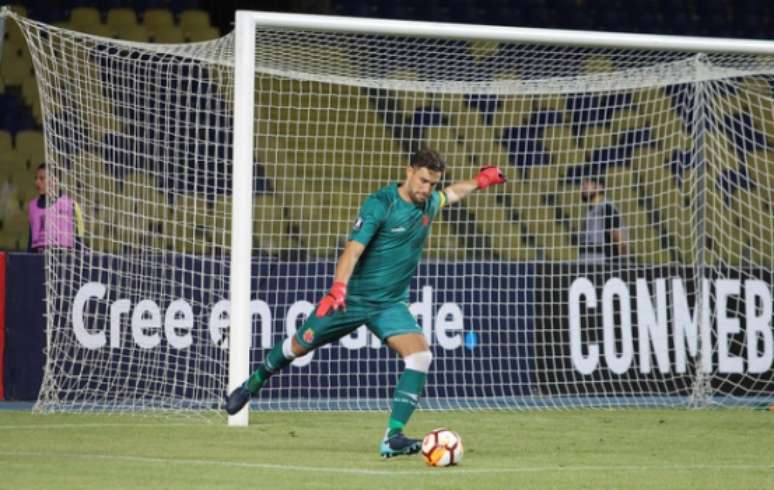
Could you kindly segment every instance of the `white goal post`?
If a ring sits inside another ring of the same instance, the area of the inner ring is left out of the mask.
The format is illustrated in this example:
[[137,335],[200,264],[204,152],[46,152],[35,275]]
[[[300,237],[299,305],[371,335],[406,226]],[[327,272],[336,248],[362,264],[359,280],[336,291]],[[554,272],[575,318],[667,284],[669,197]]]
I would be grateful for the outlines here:
[[[262,61],[255,57],[256,28],[374,36],[396,36],[421,39],[426,38],[455,39],[470,41],[488,41],[534,45],[541,44],[560,46],[639,50],[652,52],[664,50],[703,53],[727,53],[771,56],[774,52],[774,43],[768,41],[720,39],[545,29],[538,29],[420,22],[244,11],[238,11],[236,15],[235,102],[235,120],[243,122],[235,125],[235,176],[239,173],[246,183],[251,179],[252,156],[249,145],[255,141],[253,127],[254,76],[256,65]],[[248,332],[244,330],[240,333],[234,331],[250,324],[244,320],[249,311],[249,295],[247,291],[237,294],[236,285],[249,286],[249,270],[232,266],[232,317],[236,318],[237,311],[242,311],[241,321],[232,323],[232,338],[245,339],[244,343],[232,343],[230,388],[234,388],[246,377],[249,361]],[[237,240],[246,244],[249,240],[251,218],[244,215],[237,225],[238,207],[248,214],[250,208],[239,203],[248,203],[252,195],[248,185],[234,191],[234,247],[233,264],[246,263],[249,259],[249,247],[237,245]],[[246,410],[229,421],[238,425],[247,423]],[[701,65],[696,63],[697,79],[701,78]],[[240,226],[244,236],[238,239],[237,230]],[[240,152],[239,148],[243,143],[248,148]],[[720,76],[707,73],[708,78]]]
[[[423,146],[438,150],[447,161],[446,183],[471,177],[483,163],[500,165],[509,182],[442,210],[435,222],[412,288],[410,308],[431,343],[435,359],[421,407],[431,409],[543,409],[589,407],[703,406],[773,400],[774,333],[771,326],[774,253],[774,116],[774,46],[772,42],[516,28],[238,11],[235,32],[215,41],[185,45],[136,43],[72,32],[5,13],[20,25],[32,55],[44,117],[46,161],[58,178],[58,189],[81,204],[87,229],[83,249],[46,253],[48,346],[46,373],[37,408],[44,411],[77,410],[195,413],[221,411],[223,394],[241,383],[273,344],[295,331],[330,284],[336,260],[365,197],[402,177],[410,154]],[[379,340],[362,329],[299,360],[264,387],[251,406],[261,410],[385,410],[401,366]],[[248,424],[248,409],[228,419],[231,426]]]

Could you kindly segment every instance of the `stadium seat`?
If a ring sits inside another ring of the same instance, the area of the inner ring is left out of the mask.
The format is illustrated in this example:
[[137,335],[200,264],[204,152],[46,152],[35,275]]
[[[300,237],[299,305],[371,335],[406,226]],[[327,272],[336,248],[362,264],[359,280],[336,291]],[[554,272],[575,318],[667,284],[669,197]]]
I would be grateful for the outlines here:
[[27,159],[31,167],[35,167],[40,163],[44,161],[45,155],[44,137],[42,132],[34,130],[25,130],[17,133],[15,139],[15,147],[17,152],[22,156]]
[[432,225],[423,257],[427,260],[438,260],[445,261],[463,259],[465,250],[459,241],[465,237],[454,230],[452,223],[446,218],[446,214],[443,210],[435,219]]
[[144,25],[137,24],[135,25],[124,25],[116,27],[116,37],[119,39],[136,42],[141,42],[146,43],[150,41],[150,36]]
[[274,195],[264,194],[255,197],[253,207],[253,248],[258,249],[269,255],[278,256],[283,256],[299,248],[299,243],[290,239],[290,233],[291,229],[289,216],[281,195]]
[[138,24],[137,16],[135,10],[131,8],[114,8],[107,11],[106,24],[110,26],[117,31],[122,27],[135,26]]
[[8,208],[9,212],[2,218],[2,229],[0,229],[0,249],[8,250],[21,251],[26,250],[29,233],[29,224],[26,209],[26,207],[20,209],[16,206],[12,206]]
[[153,33],[151,37],[152,42],[164,44],[180,44],[184,42],[184,38],[182,30],[178,27],[174,26],[167,26],[165,27],[159,27],[152,30]]
[[[4,217],[15,212],[18,212],[20,208],[15,184],[8,179],[5,168],[0,167],[0,223]],[[0,159],[0,164],[4,163]]]
[[229,200],[224,198],[218,198],[214,201],[206,198],[201,194],[192,194],[178,195],[173,206],[170,210],[165,227],[165,232],[172,249],[197,254],[209,254],[223,251],[213,249],[215,245],[224,244],[223,233],[231,230],[225,230],[228,220],[223,213],[229,210],[228,206]]
[[11,62],[16,58],[21,56],[21,46],[13,42],[8,41],[3,43],[2,44],[2,52],[0,55],[0,62],[6,63]]
[[[531,236],[535,238],[537,244],[540,248],[544,257],[548,260],[563,261],[575,260],[578,248],[572,245],[571,237],[563,227],[557,222],[555,210],[541,203],[536,205],[526,207],[519,210],[521,218]],[[534,190],[530,188],[530,192],[534,193]]]
[[329,180],[307,179],[302,182],[293,183],[291,195],[304,197],[293,202],[285,201],[287,216],[298,229],[299,237],[310,254],[321,258],[335,256],[338,249],[342,246],[353,223],[357,212],[366,194],[365,192],[352,192],[351,188],[345,184]]
[[536,165],[531,167],[528,180],[532,192],[539,191],[543,193],[555,194],[563,177],[563,168],[558,165],[553,165],[548,164],[544,165]]
[[[467,209],[472,212],[475,218],[475,225],[477,230],[489,238],[492,250],[504,260],[528,260],[535,257],[526,247],[523,238],[521,223],[515,220],[511,209],[507,208],[504,203],[498,202],[497,197],[494,193],[480,193],[469,197],[464,204]],[[519,188],[517,183],[509,182],[503,185],[503,193],[509,194],[511,190]],[[458,243],[466,238],[457,234]],[[522,211],[519,209],[519,217]]]
[[567,168],[576,165],[580,162],[584,162],[586,158],[585,153],[578,145],[578,141],[571,128],[563,125],[555,125],[546,128],[543,133],[543,146],[550,156],[551,165],[556,166],[561,168],[560,177],[563,178],[566,174]]
[[771,267],[774,263],[774,207],[772,203],[772,188],[767,189],[758,189],[744,195],[743,206],[740,206],[745,218],[742,224],[742,229],[748,237],[750,248],[750,259],[753,264],[764,267]]
[[155,35],[157,32],[174,26],[174,20],[172,12],[168,9],[162,8],[153,8],[145,11],[143,17],[143,24],[151,35]]
[[615,66],[611,58],[601,55],[591,55],[582,61],[584,72],[588,74],[603,73],[611,73],[616,70]]
[[4,154],[12,149],[13,147],[11,136],[9,132],[4,130],[0,130],[0,154]]
[[101,37],[110,38],[114,37],[116,33],[115,29],[113,27],[106,24],[93,24],[84,27],[79,31],[89,34]]
[[5,173],[7,181],[15,187],[17,196],[21,201],[25,202],[33,198],[36,194],[36,190],[34,185],[35,175],[35,169],[28,168],[20,158],[10,155],[6,164]]
[[746,244],[745,239],[746,235],[740,225],[738,213],[733,212],[733,207],[728,205],[716,188],[710,186],[705,190],[704,228],[707,239],[707,255],[710,263],[715,264],[721,263],[731,265],[740,265]]
[[480,62],[488,58],[493,58],[497,53],[499,49],[499,43],[496,41],[474,41],[469,41],[469,49],[472,58],[478,62]]
[[6,86],[15,86],[20,87],[26,78],[33,77],[32,63],[29,57],[19,56],[4,60],[0,64],[0,75],[3,79]]
[[210,225],[213,231],[213,245],[216,246],[219,244],[226,248],[230,247],[231,242],[232,224],[232,196],[221,196],[215,199],[212,211]]
[[187,42],[202,42],[211,40],[216,39],[220,37],[220,31],[215,27],[206,26],[208,27],[200,27],[194,28],[189,31],[184,31],[184,36]]
[[491,124],[498,127],[520,127],[527,123],[532,112],[534,99],[531,97],[513,95],[503,96],[499,98],[499,106]]
[[99,10],[93,7],[75,7],[71,12],[69,17],[70,25],[77,30],[82,30],[101,23],[101,18]]
[[179,18],[179,23],[184,32],[189,32],[196,29],[210,27],[211,23],[209,14],[206,10],[192,9],[181,11]]
[[39,94],[38,89],[37,82],[36,78],[31,77],[24,80],[22,87],[22,96],[25,103],[31,108],[38,104],[39,104]]

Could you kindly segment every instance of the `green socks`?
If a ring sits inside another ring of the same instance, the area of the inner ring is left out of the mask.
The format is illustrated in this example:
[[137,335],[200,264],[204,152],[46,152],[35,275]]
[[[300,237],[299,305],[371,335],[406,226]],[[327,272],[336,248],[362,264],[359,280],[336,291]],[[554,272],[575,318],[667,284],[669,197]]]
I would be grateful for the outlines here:
[[388,425],[387,437],[391,437],[401,431],[405,426],[416,407],[424,385],[427,375],[426,373],[409,369],[405,369],[400,378],[395,390],[392,402],[392,410]]
[[276,372],[288,366],[293,360],[293,358],[288,359],[283,352],[283,343],[277,343],[267,355],[263,363],[259,366],[257,370],[253,372],[247,381],[246,386],[250,393],[255,394],[261,387],[268,378]]

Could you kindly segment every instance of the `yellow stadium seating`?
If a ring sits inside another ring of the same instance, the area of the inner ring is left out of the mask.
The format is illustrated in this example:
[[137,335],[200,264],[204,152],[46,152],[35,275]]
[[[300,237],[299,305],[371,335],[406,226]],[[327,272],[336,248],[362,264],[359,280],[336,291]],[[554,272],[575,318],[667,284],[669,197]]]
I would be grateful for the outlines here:
[[138,23],[137,16],[135,10],[130,8],[113,8],[108,10],[107,15],[106,24],[117,30],[126,26],[136,26]]
[[222,196],[215,199],[210,220],[210,226],[212,230],[213,240],[213,245],[222,247],[227,249],[231,245],[232,223],[232,200],[231,196]]
[[184,30],[184,35],[185,39],[189,42],[201,42],[216,39],[220,37],[220,31],[215,27],[205,26],[207,27],[196,27],[189,30]]
[[582,63],[584,71],[588,74],[601,73],[610,73],[616,71],[615,65],[611,57],[595,54],[596,55],[591,55],[584,59]]
[[25,103],[32,108],[39,103],[39,94],[37,84],[37,80],[31,77],[26,79],[25,79],[22,85],[22,96]]
[[11,207],[8,212],[2,219],[3,224],[0,230],[0,249],[11,250],[26,250],[29,236],[29,223],[26,212],[26,208]]
[[101,23],[101,17],[98,9],[93,7],[77,7],[72,9],[69,18],[70,23],[73,28],[77,30],[82,30],[91,26]]
[[424,254],[424,258],[428,260],[449,260],[464,259],[465,248],[459,242],[460,235],[454,231],[452,223],[446,219],[442,211],[434,220],[428,239]]
[[143,17],[143,24],[152,35],[155,35],[158,31],[167,29],[174,26],[174,20],[172,12],[168,9],[160,8],[153,8],[145,11]]
[[3,165],[2,172],[8,182],[11,182],[19,191],[19,193],[24,193],[24,189],[28,188],[34,191],[35,170],[28,168],[23,157],[19,156],[14,150],[10,151],[0,159],[0,165]]
[[561,125],[553,125],[545,128],[542,140],[544,148],[550,155],[551,165],[562,167],[561,174],[563,178],[566,174],[566,169],[579,163],[585,161],[585,155],[582,149],[578,146],[578,142],[570,127]]
[[273,195],[264,194],[254,197],[253,214],[253,247],[271,255],[282,255],[299,249],[300,244],[295,240],[291,240],[290,233],[291,228],[289,214],[286,209],[285,201],[281,195]]
[[134,25],[124,25],[116,26],[116,37],[123,40],[146,43],[150,41],[150,36],[145,26],[143,25],[138,24]]
[[755,184],[763,189],[768,190],[774,189],[774,151],[768,150],[760,150],[749,154],[747,158],[747,167],[750,178]]
[[15,144],[16,151],[22,156],[28,160],[29,166],[34,167],[43,162],[45,158],[45,150],[43,132],[34,130],[23,130],[16,133]]
[[9,132],[5,130],[0,130],[0,155],[12,149],[13,147],[12,140],[11,136]]
[[21,86],[27,78],[33,77],[33,70],[31,61],[28,56],[17,56],[9,59],[4,59],[0,65],[0,75],[3,79],[6,86]]
[[182,30],[176,26],[166,26],[164,27],[158,27],[153,29],[152,40],[157,43],[166,44],[180,44],[184,42],[184,38]]
[[[258,79],[257,84],[266,84],[267,94],[258,97],[257,110],[258,128],[257,159],[264,164],[268,179],[284,181],[283,176],[289,166],[296,169],[298,175],[309,178],[343,182],[357,182],[370,187],[372,183],[380,184],[390,179],[403,178],[402,170],[407,165],[406,157],[375,112],[360,109],[369,106],[368,98],[358,90],[336,85],[304,82],[272,81]],[[353,189],[357,193],[363,189]]]
[[561,180],[564,176],[563,174],[564,168],[558,165],[534,165],[529,168],[528,182],[530,183],[530,191],[534,193],[539,191],[543,193],[553,194],[557,192]]
[[[498,202],[495,192],[474,194],[465,201],[465,205],[474,215],[477,229],[490,238],[493,250],[502,258],[506,260],[527,260],[534,257],[533,252],[527,249],[523,240],[522,224],[523,220],[522,209],[517,209],[522,221],[516,221],[511,215],[512,210],[508,208],[502,203]],[[508,194],[516,185],[512,183],[507,183],[501,188],[501,192]]]
[[[26,42],[20,28],[16,22],[9,19],[5,21],[5,43],[11,43],[17,46],[22,46],[26,44]],[[12,6],[12,8],[16,8],[16,6]],[[26,18],[26,12],[24,15]]]
[[197,9],[188,9],[182,11],[179,18],[181,28],[186,32],[190,32],[197,29],[202,28],[210,27],[210,17],[208,11]]
[[110,38],[114,37],[116,33],[115,29],[111,26],[106,24],[90,24],[92,25],[85,26],[80,30],[85,33],[90,34],[97,36],[103,37]]
[[741,224],[742,231],[747,237],[750,247],[750,259],[752,263],[759,266],[770,267],[774,264],[774,205],[772,205],[774,195],[771,188],[765,189],[760,188],[744,195],[743,200],[746,204],[742,211],[743,220]]
[[302,241],[309,252],[318,257],[326,257],[335,256],[337,250],[344,244],[357,212],[366,194],[353,192],[350,186],[340,182],[305,179],[294,184],[293,189],[288,195],[304,197],[293,199],[286,199],[284,203],[288,217],[298,229]]

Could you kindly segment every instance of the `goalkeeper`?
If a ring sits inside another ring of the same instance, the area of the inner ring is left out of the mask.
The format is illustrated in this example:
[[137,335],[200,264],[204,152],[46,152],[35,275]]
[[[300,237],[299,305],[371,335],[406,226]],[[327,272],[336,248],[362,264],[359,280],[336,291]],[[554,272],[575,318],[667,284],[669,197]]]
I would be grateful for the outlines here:
[[395,389],[387,429],[379,448],[380,455],[386,458],[419,452],[421,441],[404,436],[403,430],[418,403],[433,356],[422,331],[408,308],[409,286],[418,264],[432,221],[443,206],[456,203],[474,191],[506,181],[498,167],[486,166],[473,179],[457,182],[440,191],[435,190],[445,169],[445,163],[435,151],[424,149],[414,154],[406,171],[406,179],[402,184],[394,183],[375,192],[366,199],[355,222],[348,242],[337,263],[334,280],[329,292],[320,301],[314,313],[292,337],[273,347],[266,356],[263,363],[243,384],[227,396],[226,411],[234,415],[255,395],[271,376],[291,363],[293,359],[349,334],[363,324],[403,358],[405,368]]

